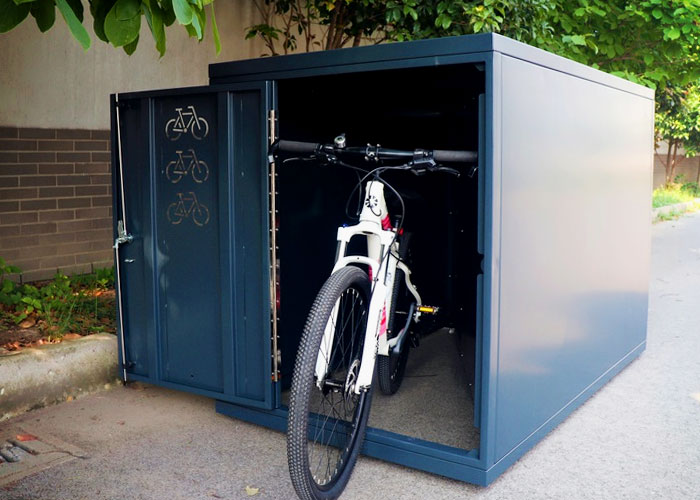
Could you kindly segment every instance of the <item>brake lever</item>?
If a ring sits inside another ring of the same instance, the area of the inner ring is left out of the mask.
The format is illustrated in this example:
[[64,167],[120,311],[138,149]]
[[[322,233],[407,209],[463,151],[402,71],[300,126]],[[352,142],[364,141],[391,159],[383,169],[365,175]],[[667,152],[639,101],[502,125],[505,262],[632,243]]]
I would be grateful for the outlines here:
[[336,155],[329,153],[325,151],[319,151],[315,153],[320,165],[332,165],[338,163],[338,158]]
[[442,166],[437,169],[437,170],[443,172],[460,177],[461,173],[457,170],[452,168],[446,167],[442,167]]

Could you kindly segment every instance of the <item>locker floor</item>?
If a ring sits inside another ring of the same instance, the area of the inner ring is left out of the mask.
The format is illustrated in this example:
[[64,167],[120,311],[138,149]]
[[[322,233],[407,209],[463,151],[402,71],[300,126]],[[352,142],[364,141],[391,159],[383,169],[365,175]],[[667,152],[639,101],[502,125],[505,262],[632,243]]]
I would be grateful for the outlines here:
[[[378,389],[373,398],[369,422],[369,426],[397,433],[467,450],[478,448],[479,442],[479,430],[473,427],[473,402],[467,374],[458,348],[456,335],[450,334],[448,329],[442,329],[422,339],[419,347],[411,350],[404,380],[399,391],[394,396],[384,396]],[[283,404],[288,405],[289,390],[282,393]]]

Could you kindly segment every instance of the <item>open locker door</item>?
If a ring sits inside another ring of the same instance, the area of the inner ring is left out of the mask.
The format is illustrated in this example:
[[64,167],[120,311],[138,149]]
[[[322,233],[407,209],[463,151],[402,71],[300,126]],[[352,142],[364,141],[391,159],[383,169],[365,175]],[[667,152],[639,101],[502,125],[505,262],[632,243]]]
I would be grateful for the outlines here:
[[215,88],[205,87],[112,95],[112,136],[118,314],[122,376],[127,380],[139,380],[259,408],[273,408],[274,402],[270,309],[269,196],[267,154],[269,140],[268,119],[274,96],[271,81]]

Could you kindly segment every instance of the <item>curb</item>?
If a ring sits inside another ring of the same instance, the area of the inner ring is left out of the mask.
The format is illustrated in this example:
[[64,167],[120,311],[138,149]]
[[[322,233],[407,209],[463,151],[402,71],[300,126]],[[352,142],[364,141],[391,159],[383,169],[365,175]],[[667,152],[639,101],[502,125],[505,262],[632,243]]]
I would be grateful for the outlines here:
[[39,408],[101,390],[108,389],[118,381],[117,336],[109,334],[95,334],[83,338],[34,348],[24,349],[14,354],[0,356],[0,421]]
[[700,204],[700,198],[696,198],[692,201],[663,206],[658,208],[652,209],[652,217],[654,220],[661,216],[666,216],[674,213],[680,214],[685,212],[697,204]]

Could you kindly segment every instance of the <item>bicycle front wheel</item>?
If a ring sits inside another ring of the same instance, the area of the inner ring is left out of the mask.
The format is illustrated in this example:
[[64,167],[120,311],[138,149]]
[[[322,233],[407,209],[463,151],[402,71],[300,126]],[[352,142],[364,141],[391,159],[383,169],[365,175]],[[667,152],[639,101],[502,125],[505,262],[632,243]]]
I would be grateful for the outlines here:
[[[361,362],[369,306],[370,284],[366,273],[357,267],[345,267],[331,275],[319,292],[310,312],[302,336],[294,369],[289,406],[287,449],[291,479],[298,496],[303,500],[335,499],[341,494],[349,479],[363,441],[370,409],[371,389],[355,394],[354,389]],[[322,381],[318,381],[315,373],[319,352],[328,365],[327,373]],[[334,332],[333,340],[330,346],[322,346],[324,332],[330,321]],[[338,308],[334,318],[333,309]]]

